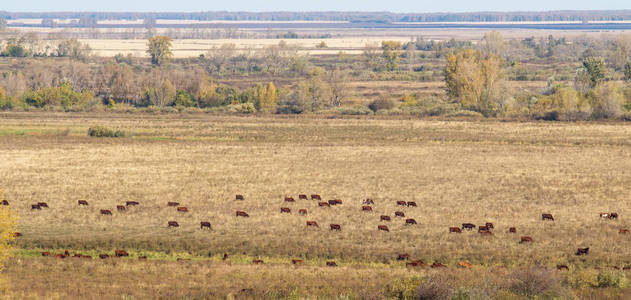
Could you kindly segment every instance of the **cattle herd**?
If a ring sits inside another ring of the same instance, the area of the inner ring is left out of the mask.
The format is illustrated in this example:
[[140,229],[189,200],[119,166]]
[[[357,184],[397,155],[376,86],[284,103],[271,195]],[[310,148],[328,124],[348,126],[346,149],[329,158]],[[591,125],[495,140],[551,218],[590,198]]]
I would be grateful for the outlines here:
[[[342,205],[343,201],[339,199],[334,199],[323,202],[319,194],[313,194],[309,197],[305,194],[299,194],[298,200],[316,200],[319,208],[329,208],[333,206]],[[445,268],[446,266],[438,262],[428,265],[421,260],[411,260],[409,254],[403,253],[397,255],[396,260],[408,260],[406,267],[418,267]],[[462,223],[461,226],[448,227],[448,232],[458,234],[475,229],[476,225],[472,223]],[[485,222],[484,225],[477,226],[477,232],[482,236],[494,236],[493,231],[495,227],[492,222]],[[372,213],[375,202],[371,199],[366,199],[361,203],[360,210],[366,213]],[[414,225],[418,223],[412,218],[405,218],[404,211],[396,210],[393,217],[404,219],[404,225]],[[131,207],[141,205],[136,201],[126,201],[125,205],[117,205],[115,209],[119,212],[125,212]],[[99,254],[99,258],[104,259],[111,257],[125,257],[130,255],[125,250],[115,250],[114,255],[104,254]],[[186,213],[190,210],[176,202],[167,202],[167,207],[175,207],[177,212]],[[50,253],[46,251],[42,252],[42,256],[51,256],[59,258],[71,257],[67,249],[64,253]],[[601,219],[617,220],[620,216],[615,212],[599,213]],[[38,202],[31,205],[31,210],[40,210],[50,208],[46,202]],[[396,206],[409,207],[418,207],[415,201],[396,201]],[[589,246],[576,249],[575,256],[589,255]],[[531,236],[520,236],[518,244],[531,243],[535,241]],[[541,213],[541,220],[551,222],[555,220],[551,213]],[[211,222],[207,221],[200,221],[200,229],[212,230]],[[379,215],[379,222],[392,222],[393,218],[389,215]],[[342,225],[333,223],[328,225],[331,231],[342,231]],[[314,220],[306,220],[306,227],[319,227],[318,222]],[[235,213],[235,217],[249,217],[248,213],[238,209]],[[181,226],[177,221],[171,220],[166,222],[168,228]],[[377,231],[390,232],[390,228],[386,225],[377,225]],[[106,216],[113,216],[111,209],[100,209],[100,214]],[[470,268],[471,264],[465,261],[459,261],[456,267]],[[292,210],[288,207],[280,207],[280,214],[291,214]],[[297,213],[301,216],[307,216],[309,211],[305,208],[300,208]],[[92,256],[75,253],[72,257],[92,259]],[[293,197],[284,197],[284,203],[297,203]],[[78,206],[89,206],[88,200],[78,200]],[[517,234],[517,227],[508,227],[508,233]],[[245,197],[239,194],[235,196],[235,201],[245,201]],[[292,264],[296,265],[303,264],[301,259],[292,259]],[[625,228],[619,228],[619,234],[628,234],[629,230]],[[567,265],[557,265],[557,270],[568,270]],[[264,264],[263,260],[253,259],[252,264]],[[338,266],[334,261],[327,261],[326,266]],[[8,200],[3,200],[0,205],[9,205]],[[147,256],[139,256],[139,260],[146,260]],[[23,236],[18,232],[14,232],[15,237]],[[228,254],[223,254],[223,260],[227,260]],[[625,271],[631,267],[625,267]],[[180,261],[185,259],[177,259]]]

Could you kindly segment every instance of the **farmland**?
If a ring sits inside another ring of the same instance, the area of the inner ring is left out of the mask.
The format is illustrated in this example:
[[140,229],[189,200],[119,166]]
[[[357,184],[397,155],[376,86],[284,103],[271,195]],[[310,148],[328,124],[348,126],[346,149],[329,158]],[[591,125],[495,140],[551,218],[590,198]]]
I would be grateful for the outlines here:
[[[550,271],[549,275],[564,283],[562,295],[622,297],[628,290],[613,288],[594,290],[583,287],[578,279],[628,265],[629,236],[617,233],[628,226],[629,126],[616,122],[557,123],[480,121],[464,119],[415,119],[380,116],[343,118],[317,115],[295,117],[180,114],[3,113],[0,119],[0,185],[19,216],[16,257],[8,263],[7,273],[12,280],[14,298],[55,295],[61,298],[97,296],[119,298],[125,295],[136,298],[199,296],[280,297],[290,296],[353,297],[383,297],[387,287],[406,279],[448,275],[455,285],[476,287],[480,276],[502,283],[502,274],[536,266],[554,271],[556,265],[568,265],[571,272]],[[130,258],[96,260],[41,258],[41,251],[112,255],[115,249],[126,249]],[[449,234],[448,228],[466,223],[494,223],[493,237],[482,236],[475,231]],[[449,267],[445,270],[407,268],[395,257],[403,252],[428,264],[439,262]],[[125,131],[124,138],[93,138],[86,135],[89,126],[100,125]],[[298,200],[298,194],[320,194],[324,200],[341,199],[344,204],[320,208],[315,200]],[[149,289],[133,289],[131,282],[105,278],[111,274],[116,278],[139,278]],[[141,204],[118,213],[115,206],[136,200]],[[167,202],[176,201],[190,210],[186,214],[167,206]],[[618,212],[618,220],[599,219],[599,212]],[[361,207],[364,199],[373,198],[372,212],[362,212]],[[397,207],[396,200],[415,201],[419,207]],[[589,256],[575,256],[577,247],[590,247]],[[50,208],[31,210],[31,204],[45,201]],[[472,269],[457,269],[460,260],[472,263]],[[200,220],[212,223],[212,230],[199,229]],[[541,213],[552,213],[555,221],[541,221]],[[249,218],[235,218],[235,210],[247,211]],[[521,235],[533,237],[533,243],[519,243]],[[112,209],[113,216],[100,216],[99,209]],[[307,220],[317,221],[320,228],[306,228]],[[380,222],[379,215],[391,215],[392,222]],[[167,221],[178,221],[180,228],[167,228]],[[341,231],[329,231],[329,224],[341,224]],[[406,226],[403,219],[414,218],[418,224]],[[377,231],[377,225],[388,225],[390,232]],[[291,259],[303,259],[303,266],[293,266]],[[282,201],[288,195],[296,198],[295,204]],[[280,207],[290,207],[291,214],[280,214]],[[265,265],[251,265],[252,259],[262,259]],[[335,261],[339,267],[325,267],[325,261]],[[394,211],[403,211],[406,218],[395,218]],[[69,281],[58,281],[59,274],[68,274]],[[297,209],[308,209],[307,216],[299,216]],[[80,199],[88,200],[89,206],[77,206]],[[244,194],[244,201],[235,201],[235,194]],[[138,256],[148,256],[148,262],[136,261]],[[76,285],[95,287],[76,291]],[[516,227],[518,233],[508,233],[508,227]]]

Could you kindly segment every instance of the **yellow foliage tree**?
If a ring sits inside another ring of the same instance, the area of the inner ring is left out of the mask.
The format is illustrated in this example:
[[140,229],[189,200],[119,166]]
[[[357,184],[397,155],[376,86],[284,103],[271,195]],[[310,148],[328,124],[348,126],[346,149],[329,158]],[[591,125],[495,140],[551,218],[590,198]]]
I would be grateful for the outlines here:
[[171,49],[172,45],[172,39],[167,36],[156,36],[149,38],[147,45],[147,52],[151,57],[151,62],[155,65],[162,65],[168,63],[173,56]]
[[[8,206],[0,205],[0,274],[4,269],[4,262],[9,258],[12,253],[12,243],[15,239],[16,225],[16,218],[12,211],[10,210]],[[0,291],[5,290],[8,286],[5,278],[0,277]],[[4,193],[0,189],[0,201],[4,201]]]
[[271,81],[267,86],[260,84],[257,87],[255,91],[255,106],[258,111],[267,112],[275,112],[277,107],[277,103],[278,97],[277,90],[274,85]]

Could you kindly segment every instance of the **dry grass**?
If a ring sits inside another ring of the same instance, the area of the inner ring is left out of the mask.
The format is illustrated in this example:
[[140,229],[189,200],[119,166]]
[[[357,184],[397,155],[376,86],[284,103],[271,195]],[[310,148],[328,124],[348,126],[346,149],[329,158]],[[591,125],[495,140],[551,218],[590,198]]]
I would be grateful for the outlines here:
[[[8,113],[0,116],[0,186],[20,215],[18,246],[30,254],[42,249],[108,252],[123,248],[135,255],[147,254],[151,258],[183,256],[216,261],[223,252],[263,258],[287,266],[291,258],[303,258],[316,268],[328,260],[335,260],[344,268],[365,268],[371,272],[402,270],[405,263],[394,261],[396,254],[405,252],[428,263],[439,261],[451,267],[460,260],[467,260],[477,266],[500,267],[569,265],[573,269],[628,265],[631,237],[618,234],[618,228],[630,228],[628,211],[631,128],[623,123],[525,123],[364,119],[328,119],[314,115],[295,118],[182,115],[177,116]],[[476,233],[448,234],[448,227],[467,222],[478,224],[489,221],[495,223],[495,237],[483,238]],[[326,199],[343,199],[344,205],[320,209],[314,201],[297,200],[296,204],[283,204],[283,196],[318,193]],[[131,137],[116,139],[86,137],[87,127],[97,124],[126,131]],[[112,209],[128,200],[140,201],[141,205],[109,217],[99,216],[98,209]],[[381,213],[392,216],[389,233],[376,231]],[[396,210],[402,210],[409,216],[419,223],[411,227],[393,216]],[[369,197],[375,199],[374,213],[360,212],[361,201]],[[168,201],[177,201],[191,210],[185,215],[165,206]],[[598,212],[619,212],[619,221],[600,220]],[[417,201],[419,208],[400,208],[394,204],[396,200]],[[31,212],[30,204],[45,200],[51,208]],[[573,255],[577,247],[590,247],[590,255],[580,258]],[[41,269],[40,261],[23,260],[26,270]],[[534,244],[518,244],[520,235],[533,236]],[[199,221],[211,221],[213,231],[199,230]],[[553,213],[556,222],[541,222],[541,213]],[[321,229],[306,228],[305,220],[317,220]],[[235,218],[235,209],[249,212],[250,218]],[[342,224],[341,233],[327,230],[330,223]],[[168,220],[179,221],[181,228],[167,229]],[[88,199],[90,207],[77,207],[77,199]],[[283,205],[295,211],[290,215],[278,213]],[[310,210],[306,218],[295,213],[300,207]],[[11,276],[27,276],[28,271],[13,270]],[[234,201],[234,194],[244,194],[246,201]],[[511,225],[517,227],[518,234],[506,233]],[[177,264],[164,263],[165,268],[176,268]],[[102,268],[97,261],[92,268]]]

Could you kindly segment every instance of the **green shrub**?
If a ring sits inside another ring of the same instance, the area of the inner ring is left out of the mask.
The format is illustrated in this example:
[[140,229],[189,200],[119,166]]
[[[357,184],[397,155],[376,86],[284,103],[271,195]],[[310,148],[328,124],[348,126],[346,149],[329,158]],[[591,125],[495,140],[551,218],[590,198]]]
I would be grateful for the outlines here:
[[92,137],[123,137],[125,136],[125,132],[120,130],[115,130],[111,129],[101,126],[93,126],[95,127],[90,127],[88,130],[88,135]]
[[415,291],[417,287],[421,284],[421,278],[417,277],[411,277],[393,281],[391,284],[386,285],[384,293],[387,299],[415,299]]
[[623,272],[615,271],[604,271],[598,273],[596,280],[597,283],[595,287],[604,288],[612,287],[613,288],[625,288],[628,284],[628,280]]

